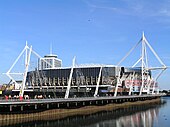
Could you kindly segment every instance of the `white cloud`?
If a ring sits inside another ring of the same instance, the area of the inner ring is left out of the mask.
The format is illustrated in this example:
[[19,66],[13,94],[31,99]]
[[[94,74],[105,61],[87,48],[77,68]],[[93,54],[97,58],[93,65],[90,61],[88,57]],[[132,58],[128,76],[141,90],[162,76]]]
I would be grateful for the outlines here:
[[163,16],[170,17],[170,9],[166,8],[163,8],[159,10],[158,15]]
[[113,3],[115,2],[112,2],[112,4],[108,4],[109,2],[102,3],[102,5],[100,1],[93,1],[83,0],[83,1],[90,9],[91,10],[95,11],[97,9],[101,9],[111,11],[115,13],[123,14],[126,15],[139,16],[151,17],[149,16],[155,17],[159,16],[170,17],[170,2],[168,1],[157,1],[159,2],[152,1],[148,1],[130,0],[123,0],[119,1],[119,6],[115,6]]
[[109,11],[114,14],[116,14],[128,16],[132,16],[142,20],[143,21],[147,21],[144,23],[152,23],[161,24],[165,25],[165,28],[168,29],[170,28],[170,1],[162,0],[163,1],[148,0],[150,1],[142,0],[121,0],[117,2],[113,1],[109,1],[105,0],[105,2],[98,1],[92,0],[83,0],[84,3],[88,6],[90,13],[92,13],[99,10],[108,11]]
[[[117,11],[117,8],[116,7],[105,6],[104,4],[102,5],[99,3],[99,1],[96,2],[88,1],[88,0],[82,0],[84,4],[85,3],[90,8],[90,12],[94,12],[95,10],[97,10],[97,9],[104,9],[104,10]],[[101,2],[101,1],[100,2]]]

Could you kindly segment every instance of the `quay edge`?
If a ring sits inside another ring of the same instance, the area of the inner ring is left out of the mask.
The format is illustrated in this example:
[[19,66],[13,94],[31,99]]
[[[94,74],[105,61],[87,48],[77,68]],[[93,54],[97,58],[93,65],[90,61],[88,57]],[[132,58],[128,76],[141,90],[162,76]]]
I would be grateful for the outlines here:
[[20,101],[18,100],[7,100],[9,101],[4,100],[0,102],[0,106],[2,110],[1,109],[1,114],[7,113],[8,114],[22,113],[31,112],[38,112],[51,109],[74,109],[87,106],[101,106],[109,104],[118,104],[128,102],[133,102],[149,100],[160,98],[163,95],[158,94],[156,95],[151,95],[133,96],[125,96],[109,97],[111,96],[105,97],[92,97],[72,98],[64,99],[64,98],[46,99],[29,99]]
[[[81,108],[80,105],[76,108],[62,107],[58,108],[57,106],[55,109],[49,108],[48,110],[44,110],[37,112],[35,112],[21,111],[21,113],[11,112],[7,114],[1,114],[0,117],[0,125],[4,125],[2,126],[16,124],[34,121],[40,121],[55,120],[60,119],[71,116],[79,115],[83,115],[94,114],[98,112],[105,111],[112,111],[116,110],[116,113],[118,111],[122,111],[116,109],[123,109],[123,111],[128,110],[129,108],[134,110],[135,112],[139,110],[139,111],[145,109],[145,107],[148,108],[152,108],[156,106],[157,105],[162,104],[162,102],[160,98],[162,96],[152,96],[148,97],[144,96],[145,97],[138,98],[132,97],[134,98],[128,98],[128,99],[132,99],[127,102],[126,101],[127,99],[123,100],[123,98],[115,99],[114,103],[113,101],[112,103],[113,98],[109,100],[110,99],[105,100],[103,105],[100,105],[99,100],[97,104],[96,101],[94,101],[89,105],[82,106],[83,104],[84,103],[79,103],[81,104]],[[66,103],[65,106],[68,106]],[[38,107],[40,108],[41,107],[37,106]],[[108,104],[106,103],[109,102]],[[115,117],[118,115],[114,116]],[[121,99],[121,103],[120,101]]]

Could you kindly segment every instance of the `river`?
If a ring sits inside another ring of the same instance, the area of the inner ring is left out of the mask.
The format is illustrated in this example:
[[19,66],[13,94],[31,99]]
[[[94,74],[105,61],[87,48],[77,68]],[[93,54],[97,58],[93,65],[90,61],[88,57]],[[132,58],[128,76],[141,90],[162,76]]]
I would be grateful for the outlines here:
[[[9,127],[58,127],[169,127],[170,125],[170,97],[163,97],[162,100],[167,102],[165,103],[160,105],[156,105],[140,106],[131,106],[133,107],[119,109],[115,111],[104,111],[93,114],[73,116],[62,119],[49,121],[36,121],[25,123],[13,125],[8,126]],[[6,126],[4,126],[4,127],[8,127]]]

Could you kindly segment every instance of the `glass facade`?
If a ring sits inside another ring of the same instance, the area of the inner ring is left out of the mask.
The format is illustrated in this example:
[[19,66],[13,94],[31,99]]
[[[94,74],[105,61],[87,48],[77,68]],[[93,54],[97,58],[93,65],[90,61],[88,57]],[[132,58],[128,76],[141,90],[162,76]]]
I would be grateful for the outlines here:
[[[28,73],[28,81],[34,82],[34,84],[36,84],[35,82],[40,79],[41,80],[43,81],[44,79],[48,82],[47,80],[56,81],[52,83],[56,85],[67,85],[67,82],[69,78],[71,68],[68,68],[64,69],[49,69],[33,71]],[[100,67],[87,67],[85,68],[74,68],[72,78],[72,85],[96,85],[97,83],[98,78],[100,69]],[[102,73],[101,77],[100,84],[106,85],[110,84],[115,85],[113,84],[114,82],[112,81],[115,81],[115,67],[106,67],[102,69]],[[40,81],[37,85],[39,85]],[[45,85],[49,85],[48,83]]]
[[[119,87],[118,92],[123,91],[128,92],[130,88],[131,85],[133,85],[132,90],[132,92],[139,92],[142,82],[141,74],[141,70],[140,68],[136,69],[132,68],[116,67],[102,67],[102,70],[99,85],[99,89],[104,90],[102,89],[107,90],[110,92],[114,92],[114,89],[117,83],[117,79],[121,77],[122,83],[117,87]],[[29,72],[28,71],[27,80],[29,86],[42,86],[51,87],[66,88],[68,84],[71,68],[56,68],[48,69],[46,68],[42,70],[37,70]],[[71,86],[74,87],[90,88],[95,88],[97,84],[101,67],[79,67],[73,69],[73,73],[71,81]],[[144,87],[147,91],[148,85],[148,81],[151,77],[151,72],[149,71],[144,75],[147,80],[144,83]],[[120,75],[118,77],[118,73],[119,71]],[[133,78],[132,77],[133,74],[135,74]],[[46,64],[43,66],[46,67]]]

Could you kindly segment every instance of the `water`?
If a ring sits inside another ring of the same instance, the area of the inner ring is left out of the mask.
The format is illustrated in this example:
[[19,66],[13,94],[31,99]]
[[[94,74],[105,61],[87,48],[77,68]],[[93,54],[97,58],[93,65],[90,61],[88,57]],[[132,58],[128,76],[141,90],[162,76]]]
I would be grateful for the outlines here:
[[159,113],[156,120],[155,121],[154,126],[152,127],[169,127],[170,125],[170,97],[166,97],[162,99],[166,100],[167,103],[159,108]]
[[57,127],[169,127],[170,125],[170,97],[161,98],[167,102],[167,103],[160,105],[152,105],[152,106],[148,104],[147,106],[135,106],[128,108],[121,109],[114,111],[105,111],[93,114],[86,115],[82,115],[70,117],[64,119],[49,121],[36,121],[25,123],[8,126],[9,127]]

